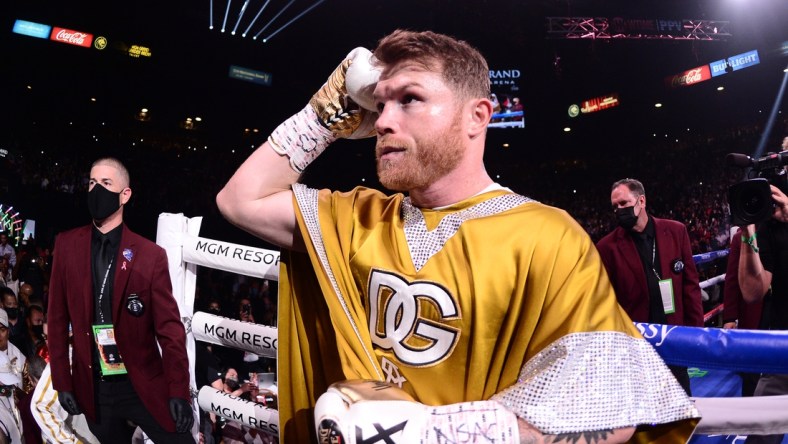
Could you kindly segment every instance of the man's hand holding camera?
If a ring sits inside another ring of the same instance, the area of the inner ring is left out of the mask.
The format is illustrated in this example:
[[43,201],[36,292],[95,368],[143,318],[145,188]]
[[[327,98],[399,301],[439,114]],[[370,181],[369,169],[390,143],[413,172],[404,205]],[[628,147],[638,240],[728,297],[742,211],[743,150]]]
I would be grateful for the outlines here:
[[788,197],[780,189],[773,185],[770,185],[772,199],[775,207],[773,215],[774,219],[784,223],[788,223]]

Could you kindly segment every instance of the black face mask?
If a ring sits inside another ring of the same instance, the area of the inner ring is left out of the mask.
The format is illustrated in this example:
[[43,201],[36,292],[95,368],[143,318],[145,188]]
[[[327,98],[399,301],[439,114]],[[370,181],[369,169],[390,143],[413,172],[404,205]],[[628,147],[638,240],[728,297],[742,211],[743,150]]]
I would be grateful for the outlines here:
[[88,209],[93,220],[100,221],[105,219],[111,215],[120,208],[120,193],[113,192],[107,189],[103,186],[97,183],[88,194]]
[[38,337],[43,337],[44,335],[44,326],[42,325],[32,325],[31,328],[32,333]]
[[219,315],[220,313],[220,309],[216,308],[209,308],[208,311],[213,314],[215,315]]
[[9,319],[17,319],[19,311],[18,312],[18,308],[6,308],[5,310],[7,313]]
[[615,209],[615,215],[619,226],[626,230],[630,230],[636,225],[638,218],[634,213],[634,206],[619,208]]
[[240,386],[240,384],[236,381],[232,379],[227,379],[226,378],[225,383],[231,391],[233,391],[237,390]]

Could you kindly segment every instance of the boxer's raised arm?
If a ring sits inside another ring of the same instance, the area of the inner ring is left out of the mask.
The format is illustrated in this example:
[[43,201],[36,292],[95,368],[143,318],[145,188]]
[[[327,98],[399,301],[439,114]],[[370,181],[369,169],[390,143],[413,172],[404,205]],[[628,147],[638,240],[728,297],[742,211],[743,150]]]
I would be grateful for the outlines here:
[[216,200],[219,210],[229,222],[250,233],[282,248],[299,249],[300,241],[295,238],[295,217],[290,186],[298,180],[299,176],[290,166],[289,158],[274,151],[269,142],[265,142],[242,164],[217,196]]
[[[364,48],[355,48],[335,70],[321,88],[312,98],[307,106],[278,126],[263,145],[244,162],[217,196],[217,205],[224,217],[238,227],[282,248],[302,249],[302,242],[295,228],[296,220],[290,188],[298,179],[302,171],[331,143],[338,138],[360,138],[374,135],[375,112],[360,107],[355,103],[371,103],[371,98],[354,96],[348,92],[370,95],[379,73],[372,62],[372,54]],[[346,86],[346,79],[352,83]]]

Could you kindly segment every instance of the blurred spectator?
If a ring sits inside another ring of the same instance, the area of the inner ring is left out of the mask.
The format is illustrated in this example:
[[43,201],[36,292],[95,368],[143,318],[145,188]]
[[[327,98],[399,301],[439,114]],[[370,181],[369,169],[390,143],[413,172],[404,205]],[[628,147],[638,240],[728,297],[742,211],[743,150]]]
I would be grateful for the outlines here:
[[[199,341],[195,341],[195,380],[198,391],[204,386],[209,386],[222,391],[224,387],[222,380],[218,360],[209,349],[206,343]],[[213,435],[216,425],[216,418],[214,414],[200,409],[199,416],[199,432],[202,436],[202,442],[208,444],[212,444],[216,442]]]
[[48,283],[49,277],[46,271],[46,265],[43,260],[28,250],[23,250],[23,254],[20,254],[20,260],[17,267],[17,274],[20,284],[20,289],[22,284],[29,284],[33,290],[32,298],[43,300],[44,296],[45,287]]
[[218,299],[214,298],[209,301],[207,309],[208,313],[218,316],[222,315],[221,303]]
[[43,444],[42,432],[32,413],[31,408],[32,401],[35,389],[48,363],[39,356],[34,355],[28,358],[24,374],[25,395],[20,398],[19,405],[20,414],[23,426],[23,432],[25,444]]
[[0,427],[0,434],[4,434],[9,438],[8,442],[15,444],[23,443],[20,414],[17,405],[17,389],[21,391],[23,386],[21,377],[26,360],[24,356],[19,349],[9,342],[9,331],[8,317],[5,310],[0,309]]
[[0,235],[0,256],[5,257],[9,262],[12,268],[16,266],[17,261],[15,248],[7,241],[9,241],[8,234],[3,231]]
[[[272,436],[244,425],[237,421],[224,419],[224,425],[221,429],[221,441],[225,444],[247,444],[251,443],[260,444],[276,444],[277,440]],[[248,401],[257,402],[256,397],[258,389],[256,382],[247,381],[241,384],[238,383],[238,373],[234,368],[230,368],[226,371],[224,386],[224,391],[234,396]]]
[[46,346],[46,338],[44,332],[44,312],[42,307],[38,305],[31,305],[28,310],[25,320],[25,333],[16,339],[12,338],[12,343],[18,347],[28,360],[38,355],[41,348]]
[[4,286],[9,288],[17,294],[19,290],[19,283],[13,274],[13,269],[10,265],[8,258],[0,255],[0,287]]
[[238,306],[237,318],[243,322],[255,323],[255,320],[252,309],[253,309],[251,300],[247,297],[243,297],[239,299]]
[[23,339],[26,329],[25,322],[22,321],[20,317],[20,312],[16,295],[7,288],[1,288],[0,293],[2,296],[2,307],[6,316],[6,320],[5,324],[9,329],[9,340],[15,344]]
[[30,306],[31,302],[31,298],[35,300],[33,287],[30,284],[26,283],[19,286],[18,299],[18,303],[25,309]]

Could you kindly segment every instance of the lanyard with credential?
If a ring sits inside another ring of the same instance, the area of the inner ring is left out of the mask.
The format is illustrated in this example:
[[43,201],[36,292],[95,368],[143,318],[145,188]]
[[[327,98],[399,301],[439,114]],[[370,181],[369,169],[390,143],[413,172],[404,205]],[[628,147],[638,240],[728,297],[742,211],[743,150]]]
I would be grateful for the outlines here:
[[652,244],[652,270],[655,274],[659,282],[661,279],[661,277],[657,271],[655,267],[655,260],[656,244],[656,240],[655,238]]
[[106,283],[107,283],[108,276],[114,261],[114,257],[110,261],[106,271],[100,288],[98,308],[101,321],[102,325],[104,322],[104,315],[102,306],[102,302]]

